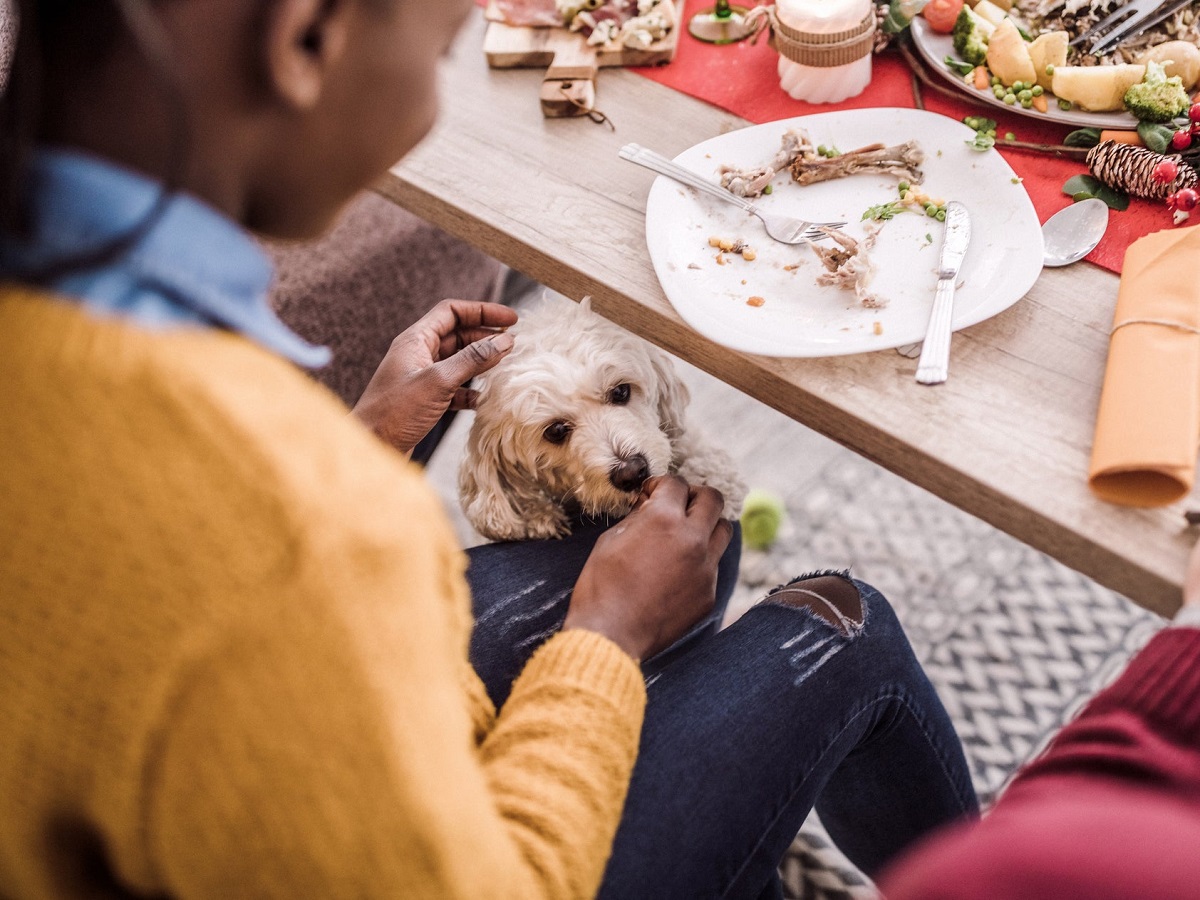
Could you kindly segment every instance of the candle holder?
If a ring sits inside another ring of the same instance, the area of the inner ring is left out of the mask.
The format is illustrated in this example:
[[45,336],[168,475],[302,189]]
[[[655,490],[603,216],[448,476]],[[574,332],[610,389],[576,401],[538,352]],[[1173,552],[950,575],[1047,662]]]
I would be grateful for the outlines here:
[[835,103],[859,95],[871,80],[871,59],[877,22],[874,3],[870,0],[785,0],[768,9],[771,45],[780,55],[778,66],[781,88],[793,98],[812,103]]
[[693,37],[703,42],[720,45],[732,43],[746,39],[756,32],[756,28],[752,27],[747,18],[750,11],[747,7],[730,4],[727,0],[717,0],[714,7],[708,10],[696,13],[688,22],[688,31]]

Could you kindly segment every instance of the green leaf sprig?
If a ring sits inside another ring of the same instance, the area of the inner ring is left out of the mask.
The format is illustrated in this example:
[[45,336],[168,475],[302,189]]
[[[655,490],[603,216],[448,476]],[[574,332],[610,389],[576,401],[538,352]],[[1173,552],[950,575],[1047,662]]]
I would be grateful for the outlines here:
[[1105,184],[1093,176],[1089,175],[1076,175],[1069,179],[1063,186],[1063,192],[1072,197],[1074,201],[1078,201],[1095,197],[1102,200],[1113,210],[1122,211],[1129,207],[1129,196]]

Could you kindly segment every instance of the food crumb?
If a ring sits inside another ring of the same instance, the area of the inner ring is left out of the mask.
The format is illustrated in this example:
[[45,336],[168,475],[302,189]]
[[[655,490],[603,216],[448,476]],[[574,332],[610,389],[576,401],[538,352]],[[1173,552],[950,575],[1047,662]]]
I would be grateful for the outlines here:
[[700,270],[702,267],[698,264],[693,262],[688,265],[688,269]]
[[786,271],[793,272],[799,268],[799,264],[790,264],[788,265],[784,265],[783,268]]
[[749,261],[754,261],[757,257],[756,251],[749,247],[742,248],[741,254],[744,260]]
[[765,299],[760,296],[750,296],[746,302],[750,307],[760,307],[764,305]]
[[715,258],[718,265],[724,266],[726,263],[726,259],[722,253],[718,253]]
[[882,335],[883,331],[882,323],[876,320],[873,324],[873,333],[878,336],[878,335]]
[[746,285],[747,284],[747,280],[746,279],[742,279],[741,282],[742,285]]

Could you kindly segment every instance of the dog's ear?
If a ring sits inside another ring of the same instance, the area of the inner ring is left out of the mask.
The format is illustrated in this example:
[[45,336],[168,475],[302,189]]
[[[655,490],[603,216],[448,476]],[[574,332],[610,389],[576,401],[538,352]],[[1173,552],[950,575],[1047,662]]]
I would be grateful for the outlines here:
[[498,436],[498,430],[481,427],[477,418],[468,437],[465,455],[459,471],[459,495],[463,512],[475,530],[490,540],[515,540],[533,538],[561,537],[570,531],[563,509],[549,499],[532,475],[513,462]]
[[670,359],[666,354],[652,346],[649,350],[650,361],[657,381],[657,408],[661,428],[674,445],[685,429],[685,411],[690,399],[690,394],[686,385],[678,376]]

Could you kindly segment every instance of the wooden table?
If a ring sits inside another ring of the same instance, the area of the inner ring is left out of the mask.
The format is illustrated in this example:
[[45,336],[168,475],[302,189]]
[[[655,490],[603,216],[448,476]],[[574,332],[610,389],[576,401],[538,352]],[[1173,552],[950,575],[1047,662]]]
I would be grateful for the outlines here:
[[1088,263],[1044,271],[1028,296],[999,316],[955,334],[950,381],[934,389],[914,383],[915,362],[890,350],[848,357],[794,360],[750,356],[722,348],[693,332],[670,307],[653,271],[644,239],[644,209],[653,174],[618,159],[622,144],[636,141],[671,156],[702,140],[747,125],[746,121],[624,70],[603,70],[598,80],[598,106],[615,122],[615,131],[586,119],[544,120],[538,102],[540,71],[488,69],[481,55],[483,20],[478,15],[464,30],[443,70],[443,115],[432,136],[377,186],[384,195],[549,287],[577,299],[590,294],[598,312],[737,388],[1161,615],[1177,610],[1186,559],[1194,539],[1182,515],[1197,499],[1158,510],[1132,510],[1105,504],[1089,494],[1086,475],[1118,278]]

